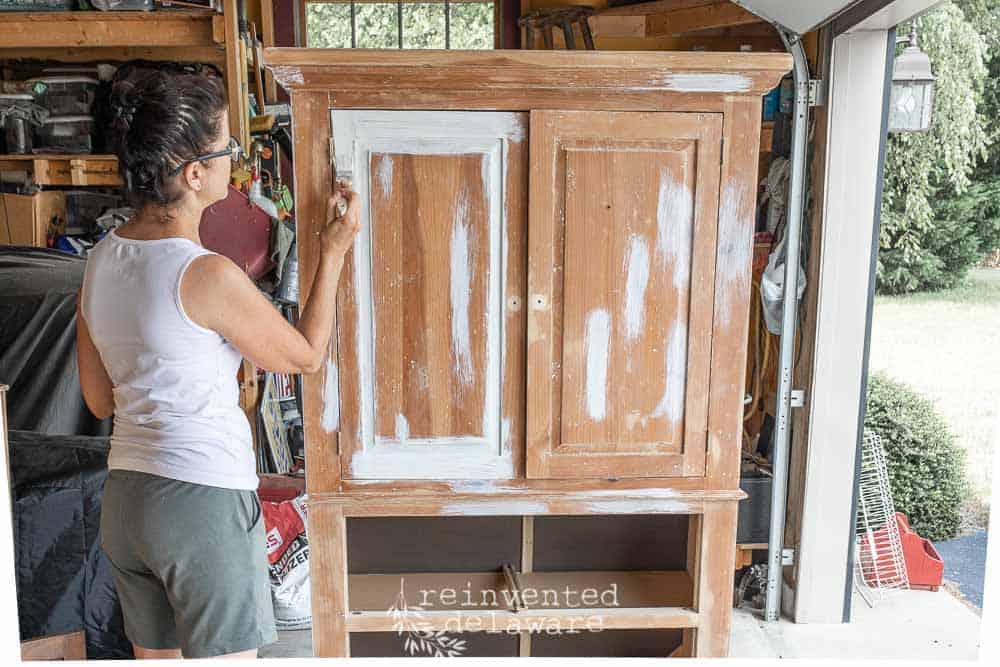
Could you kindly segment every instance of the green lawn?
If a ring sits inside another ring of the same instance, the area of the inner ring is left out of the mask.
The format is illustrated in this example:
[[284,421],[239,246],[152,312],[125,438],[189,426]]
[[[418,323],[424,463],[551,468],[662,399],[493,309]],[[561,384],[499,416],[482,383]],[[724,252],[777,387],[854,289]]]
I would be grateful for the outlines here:
[[1000,395],[1000,269],[976,269],[971,272],[966,284],[950,290],[897,297],[876,297],[871,348],[871,372],[884,371],[892,377],[909,385],[933,401],[948,423],[958,442],[968,453],[968,476],[971,487],[980,504],[988,505],[991,491],[992,454]]

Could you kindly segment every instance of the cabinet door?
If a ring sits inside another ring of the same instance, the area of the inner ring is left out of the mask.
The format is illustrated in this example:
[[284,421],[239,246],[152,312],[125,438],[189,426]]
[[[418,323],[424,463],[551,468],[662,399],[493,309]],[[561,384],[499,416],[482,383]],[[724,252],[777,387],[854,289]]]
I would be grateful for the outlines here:
[[351,178],[363,202],[363,226],[341,284],[338,303],[338,343],[340,403],[339,428],[343,476],[356,479],[511,478],[524,460],[512,447],[523,434],[525,245],[526,200],[526,114],[504,113],[334,110],[332,116],[337,173]]
[[541,111],[531,113],[531,160],[529,217],[527,473],[530,478],[704,476],[722,127],[720,114]]

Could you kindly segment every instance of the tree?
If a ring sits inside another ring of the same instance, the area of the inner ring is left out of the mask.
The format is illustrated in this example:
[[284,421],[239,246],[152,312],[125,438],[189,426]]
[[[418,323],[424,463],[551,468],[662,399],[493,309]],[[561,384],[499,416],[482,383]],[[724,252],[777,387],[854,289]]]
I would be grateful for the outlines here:
[[[990,216],[982,216],[984,205],[991,201],[994,186],[982,179],[979,172],[990,158],[987,148],[996,137],[995,120],[987,118],[989,94],[996,100],[996,82],[987,83],[989,46],[996,43],[996,25],[972,24],[963,11],[968,4],[970,11],[995,12],[999,0],[969,0],[960,7],[950,1],[919,19],[918,36],[920,47],[930,56],[936,77],[932,126],[927,133],[894,134],[888,137],[877,278],[880,291],[894,293],[946,287],[961,279],[966,269],[988,251],[996,238]],[[900,25],[898,34],[907,34],[910,25]]]
[[956,228],[955,247],[944,248],[939,254],[952,269],[955,280],[961,280],[969,266],[984,255],[1000,247],[1000,0],[962,0],[957,3],[968,21],[979,30],[987,44],[987,76],[983,85],[983,92],[977,111],[983,121],[989,145],[986,158],[977,165],[970,177],[971,185],[965,193],[944,199],[937,208],[937,217]]
[[[492,2],[450,3],[450,49],[490,49],[494,43],[494,14]],[[306,18],[308,47],[325,48],[351,48],[351,23],[350,4],[345,2],[309,2],[307,6]],[[445,48],[445,6],[443,0],[436,2],[402,3],[402,32],[404,48]],[[360,48],[399,48],[399,26],[397,20],[397,2],[355,3],[356,46]]]

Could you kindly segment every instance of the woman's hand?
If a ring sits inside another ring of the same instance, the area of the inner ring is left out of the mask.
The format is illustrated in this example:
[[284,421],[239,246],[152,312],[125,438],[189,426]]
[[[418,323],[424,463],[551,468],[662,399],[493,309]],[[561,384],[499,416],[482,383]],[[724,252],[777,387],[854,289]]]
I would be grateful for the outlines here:
[[[185,310],[195,323],[216,331],[259,368],[284,373],[316,373],[328,358],[337,301],[337,289],[344,258],[360,228],[360,199],[347,182],[339,182],[328,201],[326,226],[315,234],[320,236],[321,262],[317,268],[308,299],[302,304],[298,321],[294,326],[288,322],[240,267],[224,256],[211,253],[195,259],[182,277],[181,297]],[[338,206],[347,204],[343,215],[338,215]],[[108,406],[108,415],[114,407]]]
[[[322,250],[336,257],[343,257],[353,244],[354,239],[361,227],[360,218],[360,199],[357,193],[351,190],[349,181],[338,180],[335,190],[328,200],[327,211],[327,222],[320,234],[321,246]],[[339,207],[340,201],[346,203],[346,211],[339,216]]]

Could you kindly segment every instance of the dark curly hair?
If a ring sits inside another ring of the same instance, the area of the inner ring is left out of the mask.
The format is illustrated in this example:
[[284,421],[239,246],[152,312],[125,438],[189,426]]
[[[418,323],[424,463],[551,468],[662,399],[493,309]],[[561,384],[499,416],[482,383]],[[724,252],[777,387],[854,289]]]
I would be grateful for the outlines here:
[[179,201],[183,194],[178,177],[170,175],[171,170],[187,160],[209,152],[222,131],[222,114],[227,105],[224,83],[216,71],[196,67],[155,65],[151,63],[140,62],[127,64],[119,68],[112,83],[107,106],[105,136],[109,147],[117,156],[128,202],[138,209],[147,205],[168,206]]

